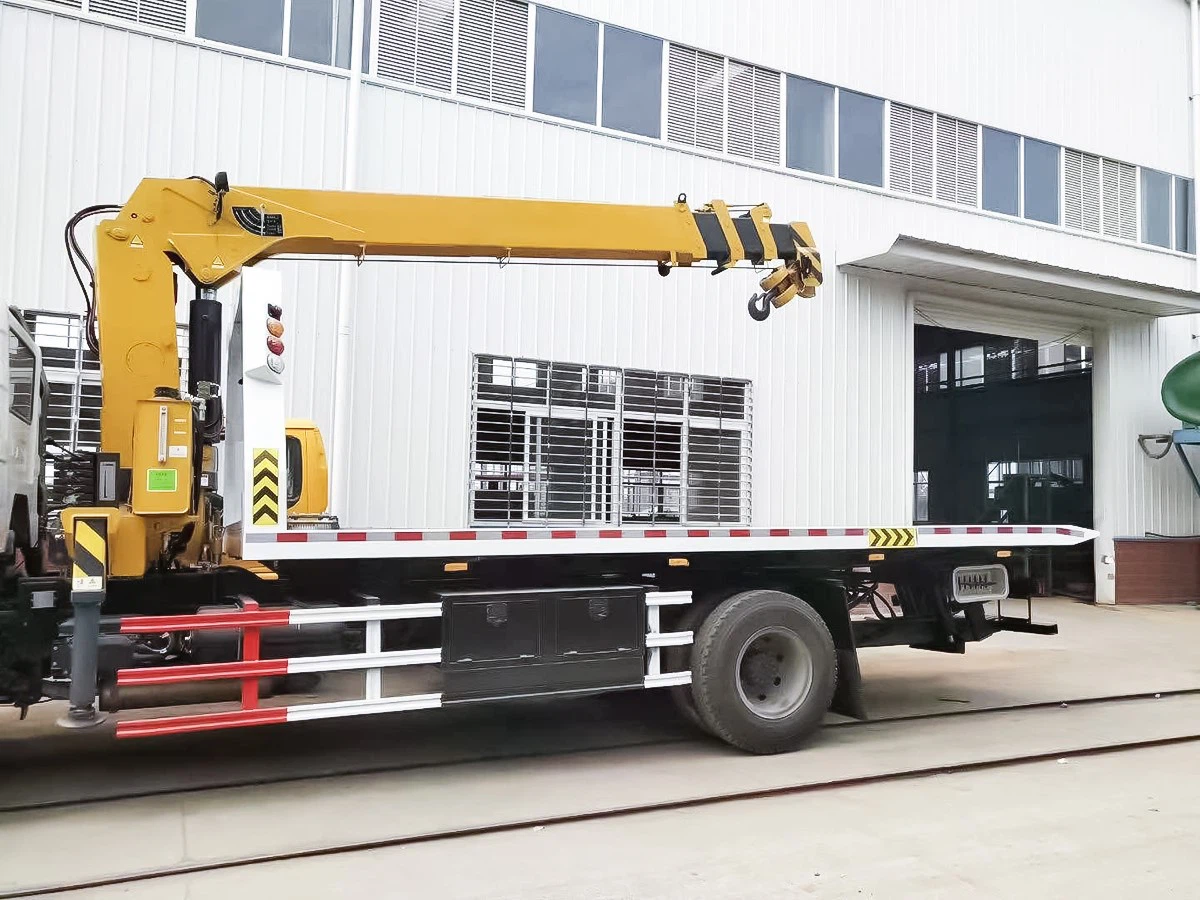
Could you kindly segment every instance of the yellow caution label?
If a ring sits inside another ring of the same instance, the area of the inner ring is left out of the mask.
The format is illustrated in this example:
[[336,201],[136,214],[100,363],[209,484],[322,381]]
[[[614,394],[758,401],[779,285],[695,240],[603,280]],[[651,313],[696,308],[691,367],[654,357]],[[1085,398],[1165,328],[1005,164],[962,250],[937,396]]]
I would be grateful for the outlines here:
[[917,541],[917,530],[913,528],[870,528],[868,531],[869,547],[876,548],[903,548],[915,546]]
[[280,517],[279,480],[279,454],[275,448],[258,448],[253,451],[252,464],[252,512],[251,519],[254,526],[278,526]]
[[107,562],[107,520],[103,518],[92,519],[76,518],[74,526],[74,551],[72,559],[72,590],[78,592],[100,592],[104,590]]
[[130,247],[134,249],[144,249],[144,243],[140,237],[141,236],[135,234],[130,242]]

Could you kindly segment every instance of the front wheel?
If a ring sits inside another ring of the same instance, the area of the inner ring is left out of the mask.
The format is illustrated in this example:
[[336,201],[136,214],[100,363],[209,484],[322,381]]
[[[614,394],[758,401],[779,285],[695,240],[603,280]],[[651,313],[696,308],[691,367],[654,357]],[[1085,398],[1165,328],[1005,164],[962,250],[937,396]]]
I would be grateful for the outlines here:
[[837,679],[836,654],[832,636],[819,614],[800,598],[779,591],[757,590],[738,594],[724,601],[707,617],[697,633],[692,662],[692,689],[697,711],[708,731],[726,742],[753,753],[775,753],[795,749],[819,727],[833,697]]

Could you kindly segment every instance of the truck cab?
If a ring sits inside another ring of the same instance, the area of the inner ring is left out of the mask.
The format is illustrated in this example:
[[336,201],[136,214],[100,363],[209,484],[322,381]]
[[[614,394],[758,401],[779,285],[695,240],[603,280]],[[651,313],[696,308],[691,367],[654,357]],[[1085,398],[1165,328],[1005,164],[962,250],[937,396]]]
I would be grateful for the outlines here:
[[48,395],[48,385],[43,371],[40,351],[26,327],[18,310],[7,308],[7,352],[0,363],[0,406],[5,424],[0,430],[0,522],[4,527],[0,534],[0,559],[6,567],[14,563],[17,551],[27,552],[38,545],[40,529],[40,501],[44,462],[45,411]]

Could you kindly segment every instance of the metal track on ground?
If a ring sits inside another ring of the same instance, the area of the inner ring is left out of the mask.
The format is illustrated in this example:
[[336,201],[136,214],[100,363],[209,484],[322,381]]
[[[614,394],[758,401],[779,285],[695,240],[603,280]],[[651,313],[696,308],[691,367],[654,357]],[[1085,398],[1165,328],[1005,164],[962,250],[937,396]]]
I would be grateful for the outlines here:
[[443,830],[391,838],[336,844],[320,847],[170,867],[160,869],[0,893],[0,900],[60,894],[75,891],[144,883],[170,877],[244,868],[253,866],[509,832],[527,829],[617,818],[648,813],[688,809],[723,803],[780,797],[909,779],[986,770],[1039,762],[1086,757],[1200,742],[1200,731],[1186,735],[1130,741],[1072,749],[1021,754],[990,760],[912,768],[877,774],[714,794],[699,797],[655,802]]
[[[290,773],[280,776],[233,779],[208,784],[161,787],[110,795],[106,794],[0,806],[0,814],[74,807],[104,803],[241,788],[261,787],[279,784],[439,768],[447,768],[486,762],[565,757],[592,752],[662,746],[708,740],[707,736],[697,733],[693,735],[611,743],[600,743],[578,748],[509,754],[489,754],[443,762],[435,761],[330,769],[305,773]],[[894,716],[863,720],[851,720],[828,723],[823,728],[851,728],[947,718],[956,716],[997,714],[1021,711],[1155,700],[1200,694],[1200,688],[1184,689],[1025,703]]]

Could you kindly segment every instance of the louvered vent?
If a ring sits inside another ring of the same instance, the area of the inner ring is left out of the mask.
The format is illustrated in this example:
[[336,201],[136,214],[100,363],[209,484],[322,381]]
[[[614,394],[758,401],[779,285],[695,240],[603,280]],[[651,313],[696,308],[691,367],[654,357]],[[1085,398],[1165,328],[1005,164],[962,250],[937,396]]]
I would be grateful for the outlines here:
[[49,0],[52,4],[60,5],[76,9],[81,9],[82,5],[82,0]]
[[143,24],[180,32],[185,30],[187,0],[89,0],[89,11]]
[[451,91],[453,27],[453,0],[380,0],[378,41],[376,62],[378,75],[423,87],[446,91]]
[[1103,234],[1137,241],[1137,187],[1136,166],[1107,159],[1102,159],[1101,164],[1103,179],[1102,197],[1103,219]]
[[934,115],[929,112],[893,103],[891,107],[889,160],[890,166],[890,186],[894,190],[912,193],[928,197],[933,197]]
[[668,139],[675,142],[717,151],[724,150],[724,58],[673,44],[670,48],[668,80]]
[[939,115],[937,119],[937,197],[942,200],[974,206],[978,206],[978,125]]
[[461,0],[460,8],[457,91],[464,95],[520,107],[526,105],[528,22],[528,4],[513,0]]
[[729,65],[728,115],[728,151],[732,154],[776,164],[780,163],[780,73],[771,70],[730,60]]
[[[1072,150],[1064,150],[1064,225],[1096,233],[1101,232],[1101,158]],[[1116,175],[1116,187],[1119,193],[1119,175]]]

